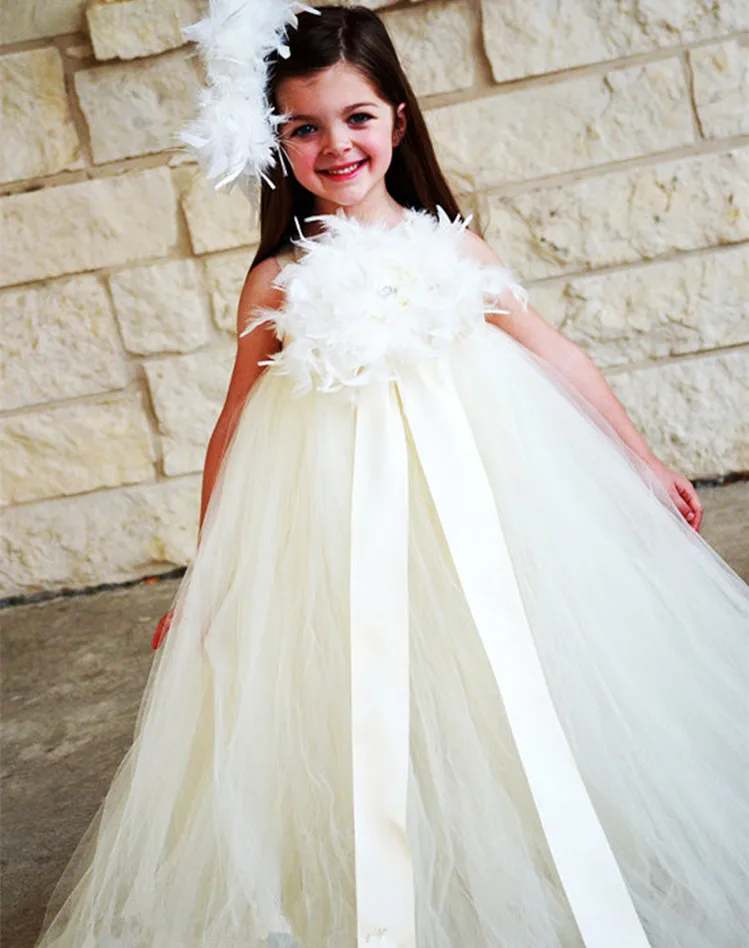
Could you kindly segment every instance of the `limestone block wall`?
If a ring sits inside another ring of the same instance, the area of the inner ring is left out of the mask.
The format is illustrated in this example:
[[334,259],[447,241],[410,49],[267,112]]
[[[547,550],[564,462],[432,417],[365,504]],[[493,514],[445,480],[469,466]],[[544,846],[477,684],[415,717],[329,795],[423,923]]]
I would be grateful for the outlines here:
[[[2,0],[0,11],[2,114],[0,153],[2,368],[0,431],[2,470],[2,596],[136,579],[189,561],[195,541],[200,473],[207,438],[222,403],[232,358],[236,299],[259,237],[254,211],[239,194],[214,195],[175,144],[175,134],[191,113],[199,75],[179,28],[196,17],[198,0]],[[439,156],[466,213],[474,212],[481,231],[530,287],[534,306],[592,355],[662,460],[697,479],[749,471],[749,7],[745,0],[650,0],[647,4],[601,0],[428,0],[379,5],[425,111]]]

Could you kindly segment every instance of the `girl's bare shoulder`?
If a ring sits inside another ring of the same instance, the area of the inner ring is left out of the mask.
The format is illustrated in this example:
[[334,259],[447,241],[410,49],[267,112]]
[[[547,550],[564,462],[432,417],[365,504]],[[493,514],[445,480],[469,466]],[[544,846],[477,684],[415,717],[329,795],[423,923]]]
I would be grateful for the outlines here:
[[493,266],[504,267],[504,263],[489,243],[480,236],[466,228],[461,233],[462,245],[462,249],[465,254],[480,263],[486,266]]
[[284,266],[295,259],[295,248],[287,242],[280,246],[274,255],[268,257],[250,269],[246,275],[242,294],[253,296],[259,295],[272,298],[282,293],[278,288],[273,286],[273,281]]
[[281,270],[286,261],[283,253],[278,253],[263,260],[251,268],[246,275],[239,299],[237,314],[237,325],[239,333],[247,325],[254,311],[260,309],[279,309],[284,299],[284,293],[282,289],[274,285],[275,279]]

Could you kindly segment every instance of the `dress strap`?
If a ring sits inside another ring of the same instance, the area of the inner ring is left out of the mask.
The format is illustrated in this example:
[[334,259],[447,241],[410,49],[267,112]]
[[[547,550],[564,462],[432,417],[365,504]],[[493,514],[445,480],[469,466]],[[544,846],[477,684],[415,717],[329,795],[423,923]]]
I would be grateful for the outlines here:
[[287,240],[282,243],[276,256],[276,260],[282,268],[290,263],[299,261],[302,252],[298,245]]
[[275,258],[281,269],[290,263],[295,261],[295,255],[293,248],[284,250],[276,254]]

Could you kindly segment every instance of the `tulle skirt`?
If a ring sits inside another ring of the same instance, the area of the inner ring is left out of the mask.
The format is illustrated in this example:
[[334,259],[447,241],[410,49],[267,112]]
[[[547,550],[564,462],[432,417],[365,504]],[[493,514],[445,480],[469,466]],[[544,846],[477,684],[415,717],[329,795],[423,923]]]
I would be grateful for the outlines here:
[[[179,589],[174,623],[154,660],[128,754],[49,904],[39,948],[355,948],[356,922],[352,791],[349,605],[350,526],[356,410],[343,395],[316,391],[294,398],[289,379],[269,371],[258,381],[243,409],[211,503],[197,557]],[[683,519],[646,468],[558,373],[504,333],[489,325],[450,353],[453,378],[489,479],[525,608],[559,719],[653,948],[744,948],[749,942],[749,588]],[[495,681],[475,629],[414,446],[409,437],[410,746],[408,832],[414,867],[418,948],[581,948],[582,944],[539,822]]]

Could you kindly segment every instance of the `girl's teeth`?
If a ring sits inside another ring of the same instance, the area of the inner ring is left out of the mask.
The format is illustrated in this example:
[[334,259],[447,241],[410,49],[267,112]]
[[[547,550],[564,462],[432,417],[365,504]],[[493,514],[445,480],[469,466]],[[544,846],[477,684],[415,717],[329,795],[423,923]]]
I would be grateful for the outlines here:
[[336,171],[332,170],[325,172],[332,175],[341,175],[349,173],[353,170],[358,166],[359,162],[356,162],[352,164]]

